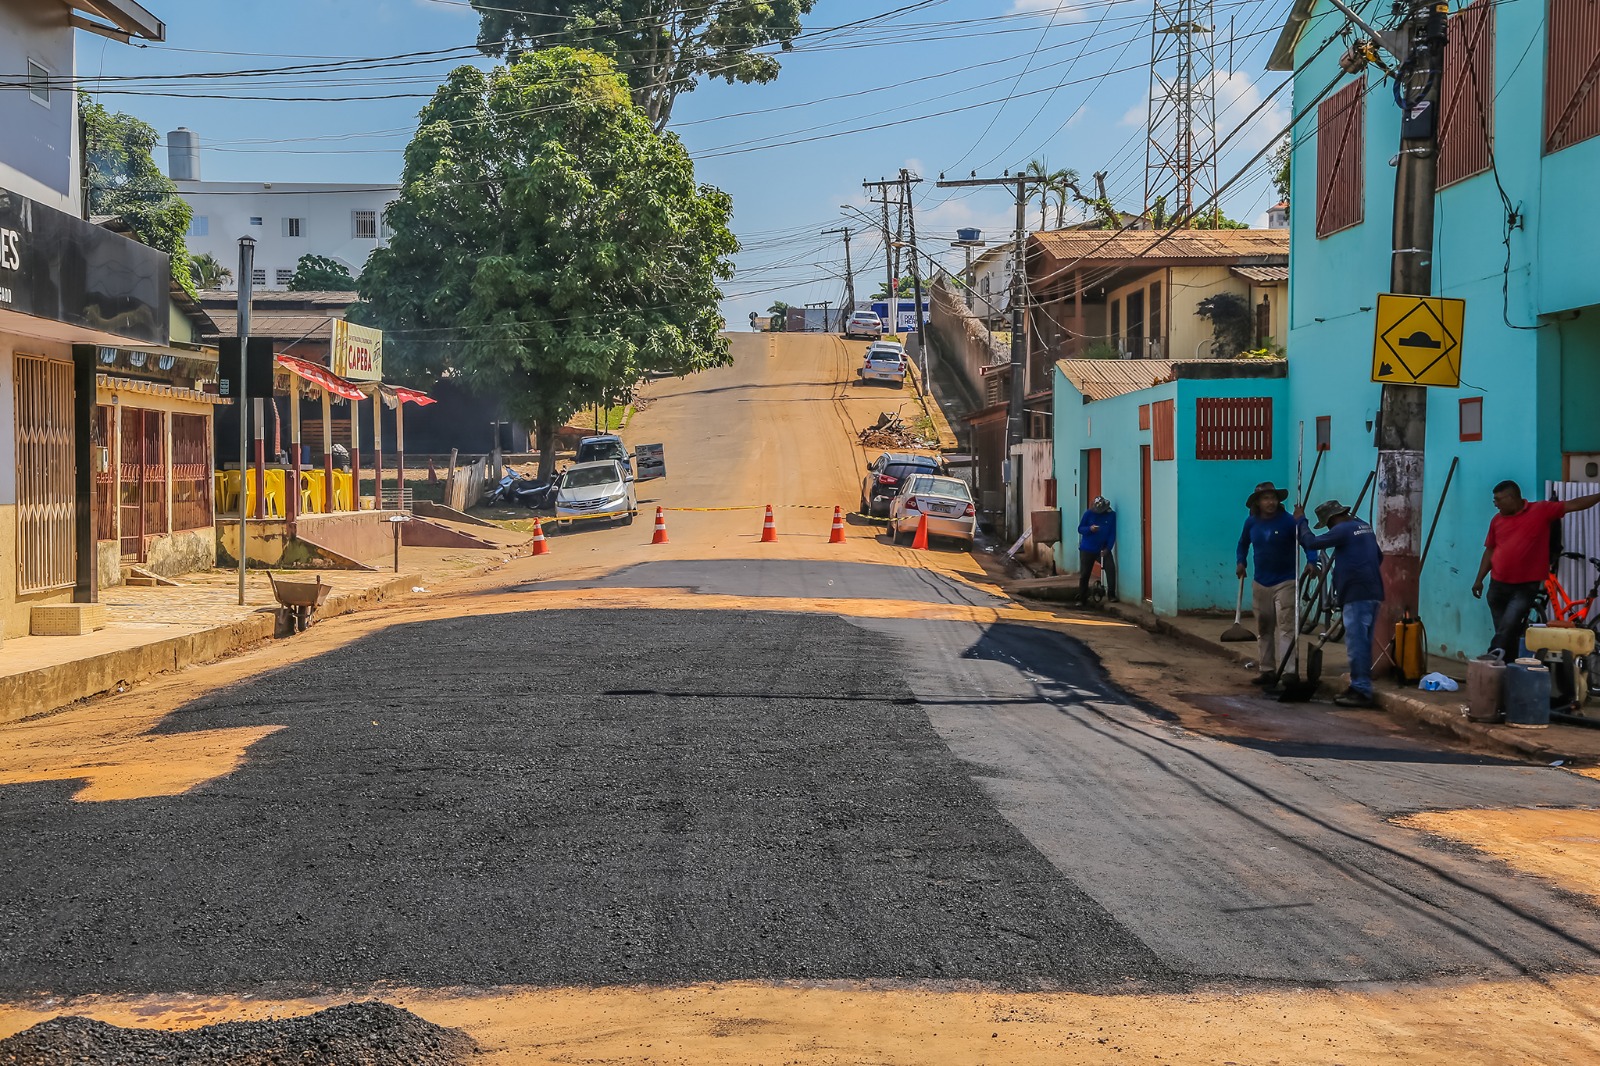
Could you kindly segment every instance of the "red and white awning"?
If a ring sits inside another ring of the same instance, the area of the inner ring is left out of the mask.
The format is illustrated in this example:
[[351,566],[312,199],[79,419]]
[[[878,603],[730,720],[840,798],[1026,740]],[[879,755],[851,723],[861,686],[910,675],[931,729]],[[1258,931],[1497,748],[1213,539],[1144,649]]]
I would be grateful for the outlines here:
[[276,356],[277,363],[303,379],[320,387],[329,393],[353,400],[364,399],[366,394],[358,386],[335,374],[326,367],[297,357],[280,354]]

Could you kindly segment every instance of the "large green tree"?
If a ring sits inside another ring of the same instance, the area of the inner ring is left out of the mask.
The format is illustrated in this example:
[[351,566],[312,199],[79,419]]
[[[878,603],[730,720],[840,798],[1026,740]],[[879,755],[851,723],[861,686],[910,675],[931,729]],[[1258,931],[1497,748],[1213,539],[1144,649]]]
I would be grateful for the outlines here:
[[346,292],[355,290],[355,279],[343,264],[331,258],[307,253],[298,260],[295,272],[288,285],[288,291],[299,292],[333,291]]
[[560,44],[590,49],[612,58],[629,83],[633,97],[658,131],[666,126],[678,93],[691,91],[702,77],[718,77],[730,83],[768,83],[776,78],[781,67],[772,49],[788,51],[801,30],[800,17],[810,12],[816,0],[472,0],[480,15],[479,48],[489,55],[513,58],[528,51]]
[[83,94],[79,103],[84,136],[87,210],[90,216],[118,216],[127,224],[138,241],[170,255],[172,278],[193,297],[197,292],[185,236],[193,219],[191,207],[177,194],[176,185],[159,170],[152,153],[159,140],[154,127],[123,112],[113,112]]
[[460,375],[482,393],[501,397],[512,417],[538,425],[542,474],[553,468],[555,429],[586,403],[623,400],[646,372],[687,373],[729,362],[727,340],[721,336],[718,281],[732,276],[731,198],[719,190],[695,183],[692,161],[676,137],[655,132],[610,61],[592,51],[557,48],[527,53],[493,72],[465,66],[454,70],[421,114],[418,132],[406,151],[402,192],[386,213],[394,238],[370,257],[359,282],[367,320],[387,330],[386,353],[400,372],[418,380],[443,371]]

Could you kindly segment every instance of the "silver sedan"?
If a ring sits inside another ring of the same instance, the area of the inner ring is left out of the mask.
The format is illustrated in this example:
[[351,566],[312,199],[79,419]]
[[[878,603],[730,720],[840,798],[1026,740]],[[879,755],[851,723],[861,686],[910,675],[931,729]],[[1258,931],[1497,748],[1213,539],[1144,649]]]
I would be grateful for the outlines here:
[[928,535],[959,539],[969,544],[973,542],[977,522],[974,502],[967,484],[961,479],[930,475],[914,475],[906,479],[899,493],[890,500],[889,525],[893,540],[898,543],[903,536],[912,537],[922,518],[926,516]]

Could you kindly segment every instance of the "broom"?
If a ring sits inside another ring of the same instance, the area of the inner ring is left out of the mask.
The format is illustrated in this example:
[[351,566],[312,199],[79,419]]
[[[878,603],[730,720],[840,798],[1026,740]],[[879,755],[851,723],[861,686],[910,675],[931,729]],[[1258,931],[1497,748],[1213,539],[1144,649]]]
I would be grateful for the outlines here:
[[1222,634],[1220,638],[1221,642],[1248,642],[1257,640],[1256,633],[1241,624],[1242,612],[1242,601],[1245,579],[1242,575],[1239,579],[1239,588],[1236,603],[1236,611],[1233,623]]

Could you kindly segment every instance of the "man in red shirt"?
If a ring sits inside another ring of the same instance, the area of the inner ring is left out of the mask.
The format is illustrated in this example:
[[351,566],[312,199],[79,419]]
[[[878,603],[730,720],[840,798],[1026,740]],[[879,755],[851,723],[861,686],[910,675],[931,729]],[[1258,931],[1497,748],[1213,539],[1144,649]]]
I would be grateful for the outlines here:
[[1484,597],[1484,576],[1489,576],[1487,600],[1495,630],[1489,650],[1501,649],[1507,661],[1515,658],[1536,596],[1551,568],[1551,529],[1569,513],[1586,509],[1600,502],[1600,493],[1563,501],[1525,501],[1516,482],[1508,480],[1495,485],[1493,499],[1498,512],[1491,520],[1479,571],[1471,592],[1476,599]]

